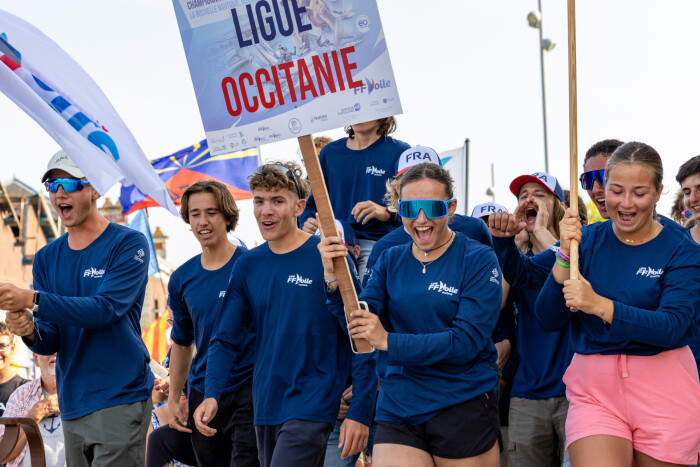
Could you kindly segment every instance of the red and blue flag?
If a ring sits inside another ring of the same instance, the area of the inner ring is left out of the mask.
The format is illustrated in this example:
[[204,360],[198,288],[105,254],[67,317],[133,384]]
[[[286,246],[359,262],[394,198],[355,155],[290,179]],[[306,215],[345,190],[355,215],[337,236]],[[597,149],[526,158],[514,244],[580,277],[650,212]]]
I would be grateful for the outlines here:
[[[259,152],[257,147],[250,148],[230,153],[211,156],[206,139],[185,149],[179,151],[171,155],[150,161],[154,169],[164,184],[174,204],[179,206],[182,194],[190,186],[198,181],[214,179],[225,184],[236,200],[251,199],[252,195],[248,188],[248,176],[253,173],[259,164]],[[137,187],[133,186],[122,186],[120,197],[124,215],[129,214],[137,210],[158,205],[151,197],[144,194]]]

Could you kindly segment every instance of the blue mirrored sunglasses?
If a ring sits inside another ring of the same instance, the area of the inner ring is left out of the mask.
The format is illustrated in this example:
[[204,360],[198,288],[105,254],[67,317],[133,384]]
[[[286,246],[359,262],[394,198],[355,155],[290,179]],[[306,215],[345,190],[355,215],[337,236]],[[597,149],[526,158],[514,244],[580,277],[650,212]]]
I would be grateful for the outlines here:
[[603,188],[604,186],[605,169],[602,170],[596,170],[582,173],[580,177],[581,186],[585,190],[591,190],[594,185],[596,179]]
[[421,209],[429,220],[443,217],[448,214],[448,206],[455,198],[446,201],[438,199],[404,200],[399,200],[398,213],[402,218],[411,219],[416,219],[418,216]]
[[61,185],[64,191],[68,193],[82,190],[84,186],[91,185],[90,182],[79,179],[71,178],[53,178],[46,181],[44,185],[47,191],[51,193],[56,193]]

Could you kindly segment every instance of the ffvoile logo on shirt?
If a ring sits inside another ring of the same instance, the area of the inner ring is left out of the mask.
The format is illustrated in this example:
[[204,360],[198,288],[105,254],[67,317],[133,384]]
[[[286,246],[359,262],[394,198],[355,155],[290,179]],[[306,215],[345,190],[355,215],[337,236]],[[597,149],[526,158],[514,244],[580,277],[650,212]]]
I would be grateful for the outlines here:
[[145,253],[143,249],[139,249],[134,257],[134,260],[144,263],[143,257],[145,256]]
[[292,275],[288,276],[287,283],[290,283],[299,286],[305,287],[310,285],[314,282],[311,279],[305,278],[297,274]]
[[500,280],[499,279],[499,274],[497,269],[495,267],[492,271],[492,275],[489,279],[490,281],[495,283],[500,286],[501,284]]
[[636,275],[640,275],[644,277],[653,278],[658,278],[664,273],[663,269],[654,269],[650,267],[640,267],[637,272]]
[[99,270],[93,267],[92,267],[85,270],[84,273],[83,277],[94,278],[101,278],[105,275],[105,270],[103,269],[99,269]]
[[373,166],[370,166],[366,168],[366,174],[369,174],[375,176],[381,176],[385,175],[386,171],[382,169],[379,169]]
[[457,288],[449,286],[441,281],[437,282],[434,282],[429,285],[428,290],[432,290],[445,295],[451,296],[459,292]]

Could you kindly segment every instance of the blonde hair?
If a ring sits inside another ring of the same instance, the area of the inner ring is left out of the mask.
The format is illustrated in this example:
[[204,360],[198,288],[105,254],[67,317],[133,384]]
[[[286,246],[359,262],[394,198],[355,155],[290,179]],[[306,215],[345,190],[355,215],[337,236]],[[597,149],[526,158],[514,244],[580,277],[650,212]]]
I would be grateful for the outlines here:
[[386,188],[386,192],[383,198],[384,203],[390,212],[397,212],[398,210],[399,193],[400,176],[399,176],[388,179],[385,184]]

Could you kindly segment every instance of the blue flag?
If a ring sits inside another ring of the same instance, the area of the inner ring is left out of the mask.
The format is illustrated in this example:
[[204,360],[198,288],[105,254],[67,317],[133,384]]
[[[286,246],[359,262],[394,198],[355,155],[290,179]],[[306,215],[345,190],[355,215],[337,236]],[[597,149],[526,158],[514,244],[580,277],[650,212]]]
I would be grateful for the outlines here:
[[148,241],[150,253],[150,257],[148,273],[149,276],[153,276],[159,272],[155,250],[152,237],[149,226],[148,220],[146,216],[145,210],[139,210],[134,215],[128,226],[130,228],[138,231],[144,234]]

